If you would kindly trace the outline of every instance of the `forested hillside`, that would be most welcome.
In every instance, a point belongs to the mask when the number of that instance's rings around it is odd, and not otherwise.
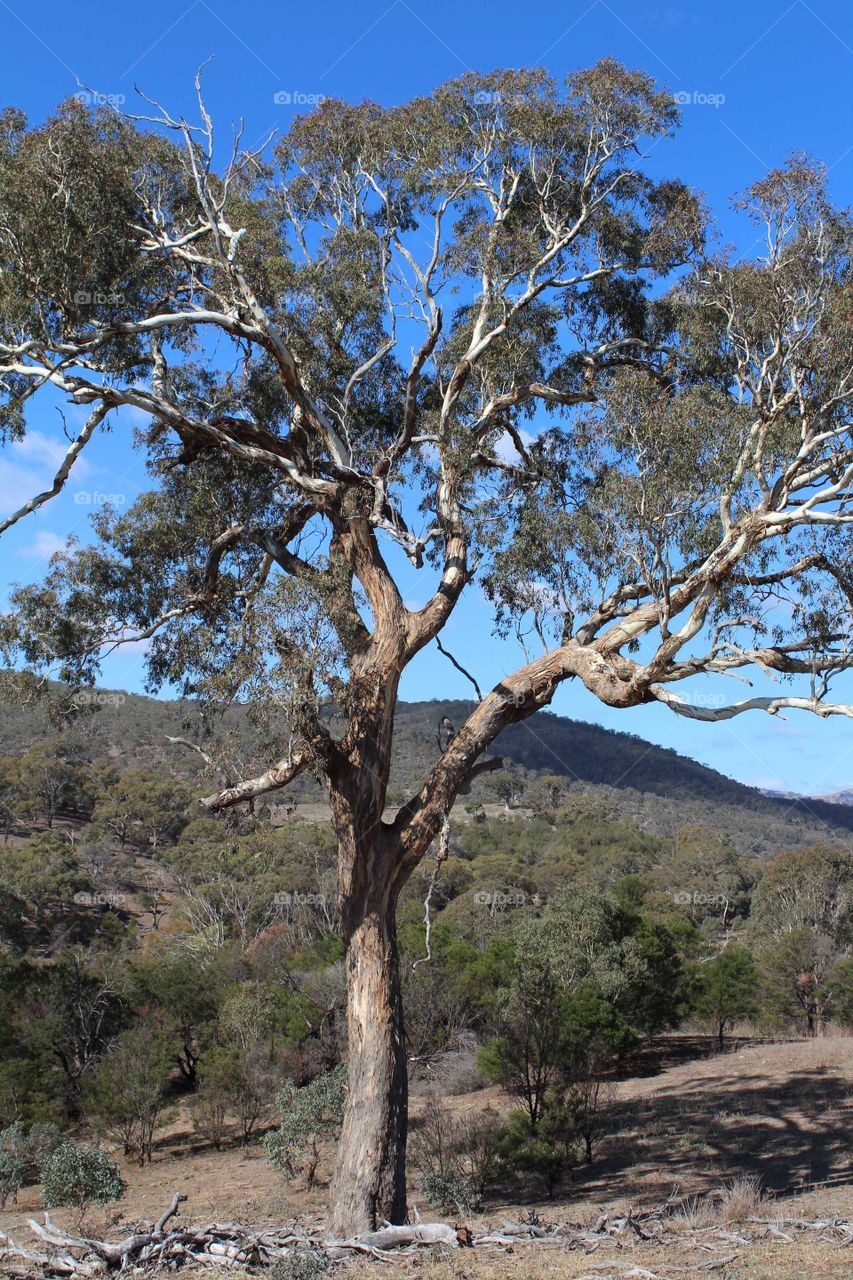
[[[466,797],[495,802],[504,788],[514,807],[523,807],[524,794],[543,776],[557,776],[568,792],[594,796],[606,810],[659,835],[672,835],[685,823],[704,823],[721,829],[744,854],[761,854],[826,838],[845,839],[853,828],[853,808],[844,802],[772,796],[738,782],[671,750],[657,746],[639,737],[541,711],[530,720],[504,729],[490,754],[503,758],[506,772],[479,779]],[[86,759],[109,758],[120,770],[169,768],[170,776],[185,780],[204,794],[206,777],[229,776],[259,768],[265,758],[263,739],[249,721],[246,707],[233,706],[217,726],[204,724],[192,703],[157,699],[105,689],[84,694],[80,713],[59,725],[50,717],[47,703],[7,696],[0,705],[0,756],[18,756],[35,742],[57,741]],[[440,723],[461,724],[473,705],[456,699],[399,704],[391,788],[391,802],[400,802],[418,787],[427,768],[438,757]],[[324,802],[324,792],[311,775],[304,775],[289,786],[286,800]],[[191,745],[200,746],[216,761],[212,767]]]
[[[843,838],[853,810],[825,805],[830,825],[807,807],[764,795],[635,737],[543,714],[502,734],[494,749],[503,762],[462,790],[444,834],[402,891],[397,913],[408,1058],[416,1083],[459,1094],[495,1082],[515,1106],[507,1115],[487,1113],[463,1134],[438,1110],[439,1133],[415,1128],[410,1164],[433,1205],[478,1205],[490,1193],[550,1196],[580,1164],[596,1160],[602,1133],[614,1123],[612,1083],[672,1030],[707,1032],[723,1048],[738,1021],[781,1036],[853,1026],[849,849]],[[67,692],[54,686],[49,701],[22,702],[19,683],[4,706],[0,747],[0,981],[7,999],[0,1011],[0,1200],[45,1179],[70,1154],[69,1137],[95,1137],[144,1167],[167,1148],[175,1118],[200,1151],[254,1145],[267,1129],[266,1151],[281,1176],[314,1187],[322,1144],[337,1132],[346,1041],[343,947],[333,830],[320,784],[303,779],[293,794],[218,814],[205,813],[197,801],[217,783],[253,770],[265,749],[247,707],[234,707],[217,726],[202,723],[190,705],[95,689],[71,717],[60,715]],[[400,706],[391,805],[411,792],[467,710],[463,703],[434,701]],[[452,1142],[443,1166],[434,1165],[434,1143]],[[470,1151],[492,1152],[474,1173]],[[109,1195],[122,1188],[116,1166]]]

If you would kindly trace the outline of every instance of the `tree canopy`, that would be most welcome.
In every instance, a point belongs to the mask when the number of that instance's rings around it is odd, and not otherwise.
[[[0,422],[8,437],[20,438],[47,387],[90,412],[50,487],[5,520],[6,529],[60,492],[79,455],[123,407],[144,420],[134,438],[152,477],[149,489],[126,510],[98,509],[91,542],[57,553],[43,582],[17,590],[2,635],[11,661],[85,686],[114,646],[146,640],[149,680],[220,707],[242,698],[270,728],[278,760],[206,798],[212,811],[257,798],[310,770],[327,779],[338,844],[338,877],[349,989],[350,1076],[334,1196],[338,1231],[404,1213],[405,1077],[394,908],[403,884],[442,830],[453,800],[499,732],[549,703],[561,681],[575,679],[614,709],[655,702],[696,720],[722,720],[752,709],[853,715],[853,706],[832,700],[832,678],[849,669],[851,484],[853,480],[850,216],[832,205],[823,167],[803,154],[754,183],[739,203],[762,237],[761,254],[741,258],[715,249],[701,201],[680,181],[649,176],[642,151],[674,130],[678,107],[649,77],[606,59],[560,83],[538,69],[466,75],[400,107],[325,101],[271,147],[245,151],[240,135],[222,162],[200,90],[196,125],[155,104],[135,118],[70,102],[33,128],[13,109],[0,122]],[[494,604],[497,630],[522,641],[523,662],[480,699],[462,725],[447,724],[419,789],[386,819],[398,681],[412,658],[439,636],[466,589],[477,581]],[[725,702],[673,691],[677,682],[747,670],[795,680],[795,689]],[[412,608],[401,589],[400,552],[433,575],[430,599]]]

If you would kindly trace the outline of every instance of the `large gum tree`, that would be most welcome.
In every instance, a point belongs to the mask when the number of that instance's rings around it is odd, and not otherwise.
[[[821,169],[803,156],[755,184],[742,204],[761,232],[759,256],[740,261],[706,251],[703,207],[682,183],[647,177],[642,153],[675,127],[676,106],[645,76],[606,60],[558,85],[540,70],[466,76],[396,109],[331,101],[297,120],[274,148],[215,159],[211,124],[200,97],[198,126],[152,104],[133,120],[68,104],[36,128],[12,110],[0,117],[0,386],[5,434],[19,438],[49,395],[66,397],[81,424],[52,486],[8,517],[7,528],[59,493],[88,442],[134,419],[151,486],[128,510],[98,509],[91,540],[55,555],[42,583],[19,589],[3,626],[12,661],[77,686],[93,682],[104,651],[144,637],[152,687],[168,683],[211,705],[248,700],[280,744],[265,769],[203,800],[215,812],[265,796],[309,769],[326,780],[335,831],[348,990],[349,1087],[332,1193],[332,1232],[343,1236],[405,1217],[406,1059],[394,912],[400,889],[441,832],[455,797],[501,729],[547,705],[561,682],[576,679],[610,708],[659,702],[699,721],[796,706],[823,716],[852,711],[828,697],[832,678],[849,666],[853,339],[849,218],[830,206]],[[418,652],[438,638],[466,590],[477,581],[495,603],[497,634],[523,642],[518,664],[450,735],[419,789],[396,813],[386,807],[399,678]],[[780,688],[722,704],[675,691],[693,676],[773,675]],[[401,591],[403,555],[431,582],[428,602],[413,609]]]

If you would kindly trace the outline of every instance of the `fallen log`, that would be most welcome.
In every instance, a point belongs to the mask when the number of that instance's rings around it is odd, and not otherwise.
[[[795,1233],[812,1233],[814,1237],[843,1249],[853,1244],[853,1221],[840,1218],[822,1219],[749,1218],[736,1231],[722,1225],[688,1228],[662,1209],[611,1216],[602,1213],[591,1227],[550,1223],[534,1215],[522,1223],[507,1222],[474,1236],[467,1227],[417,1221],[408,1225],[390,1225],[350,1239],[327,1239],[295,1227],[251,1228],[231,1221],[181,1225],[172,1222],[186,1197],[178,1193],[155,1223],[144,1224],[119,1241],[98,1240],[60,1228],[46,1212],[42,1223],[31,1219],[28,1224],[44,1249],[28,1249],[0,1231],[0,1261],[4,1269],[31,1277],[35,1273],[88,1280],[127,1270],[170,1269],[185,1266],[239,1268],[252,1272],[264,1271],[279,1261],[308,1253],[334,1264],[360,1253],[386,1262],[403,1253],[437,1245],[450,1248],[471,1247],[504,1251],[553,1247],[590,1253],[609,1245],[625,1251],[650,1245],[656,1249],[676,1244],[696,1250],[699,1271],[714,1272],[738,1256],[736,1250],[758,1240],[778,1238],[789,1241]],[[624,1258],[588,1264],[592,1273],[609,1268],[636,1280],[657,1280],[655,1273]]]

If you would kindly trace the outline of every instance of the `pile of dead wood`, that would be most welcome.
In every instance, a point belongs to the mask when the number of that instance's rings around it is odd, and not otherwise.
[[[28,1224],[40,1243],[38,1248],[25,1248],[0,1231],[0,1261],[6,1271],[32,1275],[34,1267],[47,1275],[96,1276],[133,1267],[138,1269],[195,1265],[260,1270],[300,1253],[311,1254],[332,1264],[358,1253],[384,1258],[403,1250],[416,1250],[425,1246],[466,1247],[505,1252],[529,1247],[548,1246],[591,1254],[609,1243],[693,1247],[705,1254],[705,1267],[718,1267],[736,1259],[740,1249],[760,1239],[792,1240],[797,1233],[808,1232],[843,1249],[853,1246],[853,1219],[749,1218],[736,1225],[691,1226],[679,1216],[672,1200],[657,1210],[619,1215],[602,1214],[592,1226],[550,1223],[531,1213],[523,1223],[503,1223],[499,1228],[473,1232],[466,1226],[419,1222],[405,1226],[391,1226],[347,1240],[329,1240],[296,1228],[252,1228],[233,1223],[210,1223],[200,1226],[178,1225],[173,1221],[185,1196],[176,1193],[167,1211],[154,1223],[143,1224],[123,1239],[116,1241],[97,1240],[60,1229],[45,1212],[43,1224],[31,1219]],[[654,1279],[654,1272],[637,1266],[633,1273]]]

